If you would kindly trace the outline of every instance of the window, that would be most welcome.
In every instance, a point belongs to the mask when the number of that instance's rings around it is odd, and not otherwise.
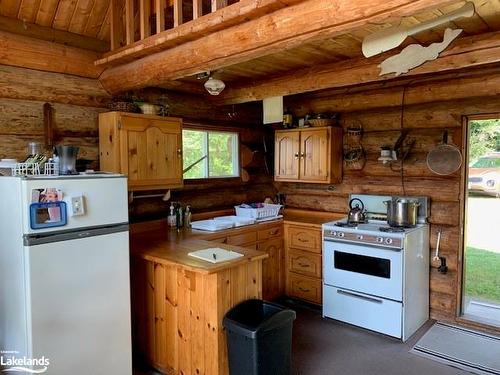
[[[218,131],[192,130],[183,130],[183,159],[184,179],[221,178],[239,177],[239,142],[238,133],[234,132]]]

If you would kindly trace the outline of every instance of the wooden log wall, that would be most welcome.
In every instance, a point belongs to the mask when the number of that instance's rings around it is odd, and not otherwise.
[[[343,127],[362,125],[364,132],[362,143],[367,155],[367,163],[362,171],[345,169],[342,183],[334,186],[333,192],[323,186],[314,186],[309,184],[283,183],[274,184],[279,191],[287,194],[287,206],[292,207],[346,213],[349,193],[361,193],[391,195],[409,195],[428,196],[431,200],[430,218],[431,232],[430,244],[431,254],[435,251],[437,231],[442,230],[440,253],[446,257],[449,270],[445,275],[437,273],[438,262],[432,262],[430,274],[430,294],[431,316],[436,319],[454,320],[459,307],[461,256],[461,213],[463,204],[462,183],[464,169],[449,176],[437,176],[426,167],[426,154],[442,141],[443,130],[449,131],[449,142],[463,149],[463,116],[498,112],[500,107],[500,94],[483,88],[487,83],[500,81],[500,70],[495,73],[452,79],[442,82],[438,81],[414,83],[404,87],[377,88],[362,92],[327,92],[289,97],[285,103],[298,117],[310,112],[335,111],[341,113]],[[417,141],[407,160],[402,163],[395,163],[392,168],[376,161],[380,154],[380,146],[393,145],[400,134],[401,128],[409,130],[408,138]],[[443,88],[454,92],[448,96],[463,97],[448,102]],[[405,103],[402,122],[401,102],[405,91]]]
[[[54,144],[75,144],[81,147],[79,154],[80,158],[92,160],[97,167],[98,155],[97,126],[98,113],[105,111],[105,107],[110,98],[97,80],[56,73],[45,72],[23,68],[0,65],[0,158],[15,158],[19,160],[26,158],[28,142],[33,141],[44,143],[44,124],[43,107],[46,102],[50,103],[53,109],[54,139]]]
[[[19,160],[26,158],[27,144],[31,141],[44,142],[44,127],[43,106],[47,101],[53,107],[54,144],[72,144],[80,146],[79,158],[91,160],[94,168],[98,169],[98,113],[109,110],[106,107],[111,98],[96,79],[92,79],[56,73],[39,71],[30,69],[0,65],[0,158],[15,158]],[[246,183],[235,181],[223,183],[186,184],[184,190],[173,192],[173,199],[193,206],[195,212],[228,207],[246,201],[260,201],[267,195],[273,195],[272,177],[264,173],[261,163],[250,171],[250,181]],[[216,124],[228,124],[243,127],[241,137],[243,142],[261,144],[264,130],[253,131],[257,122],[261,117],[260,106],[248,105],[229,106],[216,108],[202,98],[169,92],[167,96],[171,115],[181,117],[190,122],[198,122],[203,127],[205,123]],[[130,207],[131,220],[136,221],[145,219],[166,216],[169,206],[159,199],[136,200]],[[154,90],[147,90],[134,93],[138,98],[155,102],[166,91]]]

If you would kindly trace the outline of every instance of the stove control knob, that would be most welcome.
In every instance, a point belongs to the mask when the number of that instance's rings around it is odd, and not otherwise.
[[[330,233],[333,237],[337,236],[337,232],[335,231],[331,231]]]
[[[357,240],[363,240],[363,235],[357,235]]]
[[[344,233],[343,232],[339,232],[338,235],[338,237],[343,238],[344,237]]]
[[[376,239],[377,243],[383,243],[384,241],[385,240],[381,237],[377,237]]]
[[[390,244],[389,245],[393,243],[393,242],[392,238],[386,238],[385,241],[386,244]]]

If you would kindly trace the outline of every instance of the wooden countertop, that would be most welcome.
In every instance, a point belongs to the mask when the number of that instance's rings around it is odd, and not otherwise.
[[[169,229],[164,220],[131,225],[130,246],[132,255],[151,261],[167,265],[179,265],[191,271],[207,274],[214,273],[246,263],[267,258],[267,254],[261,251],[210,241],[212,239],[238,234],[252,229],[257,230],[266,229],[280,223],[293,224],[321,229],[321,225],[326,222],[343,218],[347,214],[291,209],[285,209],[284,219],[275,220],[232,229],[214,232],[207,232],[189,229],[184,229],[179,232]],[[238,252],[245,255],[242,258],[218,264],[214,264],[188,256],[189,252],[205,249],[211,247],[217,247]]]
[[[268,254],[261,251],[210,241],[208,239],[232,235],[251,229],[257,230],[264,229],[282,222],[281,220],[263,223],[215,232],[207,232],[188,229],[184,229],[179,232],[169,229],[164,221],[132,225],[130,239],[130,247],[132,255],[151,261],[167,265],[179,265],[191,271],[207,274],[214,273],[246,263],[267,258]],[[244,255],[240,258],[226,262],[214,264],[188,256],[189,252],[215,247],[218,247],[223,249],[235,251]]]
[[[343,213],[338,213],[315,211],[308,211],[299,209],[287,208],[284,211],[284,222],[287,224],[294,224],[304,226],[308,226],[315,227],[321,229],[321,225],[327,222],[344,218],[348,215]]]

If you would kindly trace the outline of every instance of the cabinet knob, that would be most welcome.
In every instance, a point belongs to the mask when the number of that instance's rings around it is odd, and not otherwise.
[[[294,155],[295,159],[298,159],[299,157],[299,153],[295,153]]]
[[[177,149],[177,153],[178,157],[181,157],[182,155],[182,149],[178,148],[180,149]]]
[[[305,293],[310,292],[310,289],[302,288],[303,287],[299,287],[297,288],[303,292],[307,292]]]
[[[302,263],[298,263],[299,266],[303,268],[307,268],[311,266],[308,264]]]
[[[305,158],[306,154],[305,156],[305,153],[301,153],[300,156],[300,158]]]

